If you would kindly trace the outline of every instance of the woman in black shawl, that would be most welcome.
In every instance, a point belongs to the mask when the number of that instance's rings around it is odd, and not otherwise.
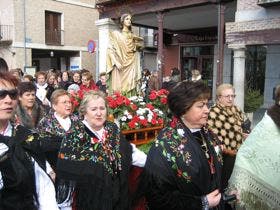
[[[57,165],[57,177],[64,180],[69,180],[75,182],[74,202],[73,207],[78,210],[129,210],[129,196],[128,181],[129,171],[131,164],[143,167],[147,156],[140,153],[141,158],[137,155],[131,155],[137,153],[136,148],[132,147],[123,137],[120,130],[116,124],[105,120],[107,119],[106,97],[104,93],[100,91],[90,91],[85,94],[80,106],[80,114],[83,116],[84,120],[69,131],[66,135],[62,142]]]
[[[210,96],[210,91],[203,83],[199,82],[184,81],[176,85],[171,91],[168,96],[168,106],[174,117],[171,123],[160,132],[155,142],[152,146],[149,152],[143,174],[141,176],[137,197],[145,196],[149,210],[174,210],[221,209],[221,191],[220,187],[221,165],[221,158],[217,151],[219,150],[218,142],[214,141],[212,134],[205,128],[209,111],[208,106],[208,100]]]
[[[16,78],[7,72],[0,72],[0,210],[50,210],[58,210],[58,208],[55,197],[55,188],[49,174],[51,170],[44,157],[43,152],[44,141],[42,139],[42,142],[38,140],[38,135],[26,128],[20,125],[17,125],[11,121],[16,109],[18,96],[18,90],[16,89],[18,82]]]

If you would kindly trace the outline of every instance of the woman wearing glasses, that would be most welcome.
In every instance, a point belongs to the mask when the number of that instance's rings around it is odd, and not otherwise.
[[[45,210],[49,209],[54,210],[58,210],[58,208],[55,197],[55,189],[50,176],[46,173],[48,166],[40,149],[36,135],[26,128],[20,125],[17,125],[11,121],[14,115],[17,105],[18,93],[16,88],[18,84],[18,80],[9,73],[0,72],[0,209],[18,210],[21,209],[38,210],[36,209]]]
[[[232,172],[233,167],[237,151],[241,145],[246,136],[243,132],[241,126],[244,121],[244,116],[242,112],[234,103],[235,96],[235,91],[234,87],[230,84],[221,84],[217,89],[216,104],[211,107],[209,115],[208,124],[209,128],[215,133],[222,142],[224,146],[223,149],[223,165],[222,180],[223,188],[226,188],[228,180]]]

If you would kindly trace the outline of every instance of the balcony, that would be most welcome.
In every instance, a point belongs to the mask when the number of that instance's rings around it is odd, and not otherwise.
[[[0,43],[3,44],[11,44],[13,40],[13,26],[11,25],[0,25]]]
[[[267,7],[273,6],[280,5],[280,0],[258,0],[258,3],[256,3],[260,6]]]
[[[46,44],[51,45],[64,45],[64,30],[47,30],[46,28],[45,33],[45,40]]]

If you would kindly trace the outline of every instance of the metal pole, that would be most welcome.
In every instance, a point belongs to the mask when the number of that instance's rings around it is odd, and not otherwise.
[[[217,69],[217,77],[216,84],[217,86],[221,84],[223,80],[223,71],[224,47],[224,14],[225,6],[220,2],[219,1],[218,10],[218,52]]]
[[[161,11],[157,13],[158,29],[158,47],[157,62],[159,73],[159,83],[160,87],[162,86],[163,70],[164,61],[163,56],[163,23],[164,13]]]
[[[27,62],[26,47],[26,7],[25,9],[26,0],[23,0],[23,25],[24,29],[23,27],[24,31],[24,72],[26,72],[26,69],[25,69]]]
[[[99,79],[99,72],[100,74],[99,65],[99,45],[98,40],[95,40],[96,46],[95,45],[96,56],[95,54],[96,58],[96,81],[100,80]]]

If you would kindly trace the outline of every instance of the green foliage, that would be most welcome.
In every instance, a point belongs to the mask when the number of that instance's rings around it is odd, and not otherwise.
[[[143,144],[139,146],[138,145],[138,149],[142,151],[146,154],[148,154],[149,151],[152,145],[152,143],[155,141],[152,141],[146,144]]]
[[[263,103],[263,96],[260,92],[259,90],[247,89],[245,92],[244,110],[246,113],[255,112]]]

